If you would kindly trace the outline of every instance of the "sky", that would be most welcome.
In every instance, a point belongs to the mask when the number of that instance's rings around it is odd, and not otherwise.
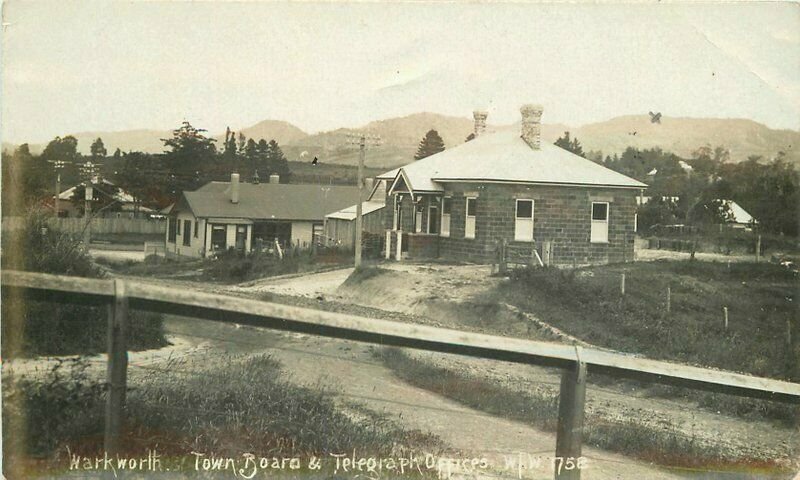
[[[538,103],[544,106],[543,122],[577,126],[618,116],[658,111],[673,117],[749,118],[775,128],[800,129],[800,4],[787,2],[670,4],[411,3],[158,2],[58,1],[27,2],[12,0],[3,3],[2,70],[2,140],[13,143],[43,143],[58,135],[86,131],[177,128],[184,119],[213,133],[246,127],[265,119],[285,120],[310,133],[341,127],[358,127],[370,121],[425,111],[469,118],[474,109],[489,110],[489,124],[518,122],[521,104]]]

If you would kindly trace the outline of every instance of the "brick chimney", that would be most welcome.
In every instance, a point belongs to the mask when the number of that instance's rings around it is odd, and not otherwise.
[[[235,204],[239,204],[239,191],[240,187],[239,182],[239,177],[240,177],[238,173],[231,173],[230,192],[230,197],[231,203]]]
[[[526,104],[519,108],[522,116],[521,129],[521,137],[532,149],[536,150],[540,149],[541,135],[541,118],[543,110],[541,105]]]
[[[474,137],[477,137],[485,133],[486,127],[486,120],[488,116],[488,112],[477,110],[473,112],[474,122]]]
[[[276,174],[271,174],[269,177],[269,183],[272,184],[276,184],[280,183],[280,175]]]

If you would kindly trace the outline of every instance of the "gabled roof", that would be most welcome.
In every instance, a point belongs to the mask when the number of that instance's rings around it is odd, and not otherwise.
[[[123,203],[133,203],[134,199],[132,195],[126,191],[120,188],[119,190],[113,193],[114,200]],[[80,186],[85,186],[86,182],[81,182],[81,183],[65,190],[59,194],[59,200],[71,200],[76,189]],[[101,179],[99,184],[95,184],[94,188],[104,193],[106,192],[103,187],[105,186],[117,188],[114,183],[106,179]]]
[[[720,201],[727,205],[730,211],[732,217],[731,217],[730,221],[743,224],[758,223],[752,216],[750,213],[749,213],[737,203],[732,200],[722,199]]]
[[[184,192],[182,198],[172,212],[188,209],[198,218],[234,218],[258,220],[271,220],[322,221],[325,215],[356,203],[359,195],[357,187],[350,186],[280,184],[265,183],[261,184],[239,183],[239,201],[236,205],[230,201],[230,182],[211,182],[192,192]]]
[[[379,179],[394,179],[402,169],[410,189],[416,192],[442,191],[442,183],[461,181],[479,182],[484,181],[585,186],[603,186],[633,188],[645,188],[647,185],[554,145],[543,142],[538,150],[532,149],[520,136],[517,129],[478,136],[473,140],[378,176]]]
[[[335,219],[348,220],[350,221],[356,219],[356,210],[357,204],[355,204],[338,211],[326,215],[325,217]],[[385,207],[384,202],[372,201],[367,201],[362,203],[362,216],[376,211]]]

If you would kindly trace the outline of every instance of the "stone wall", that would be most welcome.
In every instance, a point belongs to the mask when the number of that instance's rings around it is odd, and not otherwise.
[[[467,184],[455,183],[447,185],[447,194],[453,197],[450,233],[450,237],[442,237],[440,243],[440,257],[489,263],[495,258],[497,245],[502,239],[506,239],[512,248],[525,249],[530,247],[530,242],[514,242],[516,199],[534,199],[533,236],[540,248],[543,242],[550,241],[553,246],[552,260],[555,265],[579,265],[633,261],[635,199],[636,191],[625,189],[511,185],[505,184]],[[590,243],[592,201],[609,202],[608,243]],[[466,200],[468,196],[477,197],[475,239],[464,238]]]

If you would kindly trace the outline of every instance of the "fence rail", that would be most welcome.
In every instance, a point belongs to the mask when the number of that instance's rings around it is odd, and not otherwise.
[[[495,336],[400,322],[374,319],[195,291],[181,290],[129,281],[79,278],[27,272],[5,271],[0,277],[4,293],[19,295],[35,300],[109,306],[109,360],[107,380],[111,388],[107,401],[106,449],[114,452],[118,447],[122,408],[124,404],[127,358],[125,343],[128,308],[198,318],[363,342],[470,356],[524,364],[559,368],[563,370],[559,406],[556,453],[558,457],[580,457],[587,374],[593,373],[753,398],[800,404],[800,384],[607,352],[559,344]],[[556,472],[556,479],[579,478],[579,470]]]
[[[166,221],[157,219],[131,218],[93,218],[91,222],[91,229],[94,234],[116,234],[125,233],[148,234],[166,234]],[[66,233],[79,234],[83,232],[87,221],[83,218],[51,218],[47,220],[50,226],[55,229]],[[2,218],[2,229],[4,233],[20,230],[25,226],[25,218],[16,216]]]

